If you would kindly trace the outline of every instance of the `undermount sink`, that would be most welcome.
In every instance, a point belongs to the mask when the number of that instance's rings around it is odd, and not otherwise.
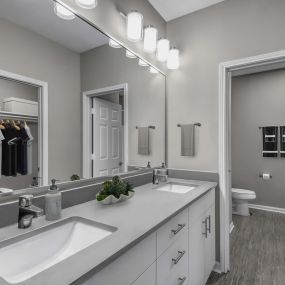
[[[9,284],[16,284],[22,282],[67,258],[112,234],[117,228],[79,217],[72,217],[37,229],[19,236],[4,241],[0,243],[0,279],[2,278]]]
[[[192,190],[196,188],[199,185],[190,184],[175,182],[169,182],[167,183],[162,185],[155,188],[156,190],[161,191],[170,192],[174,193],[183,194],[187,193]]]

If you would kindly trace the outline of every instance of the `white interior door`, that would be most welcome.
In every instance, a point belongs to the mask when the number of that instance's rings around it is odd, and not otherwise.
[[[111,102],[94,97],[93,100],[93,177],[103,176],[110,175],[114,175],[120,173],[123,164],[122,145],[123,142],[122,137],[122,106]]]

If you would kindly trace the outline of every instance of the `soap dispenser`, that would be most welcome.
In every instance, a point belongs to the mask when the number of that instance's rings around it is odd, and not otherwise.
[[[45,208],[46,220],[50,221],[57,220],[61,218],[62,200],[62,196],[57,185],[56,184],[57,179],[53,179],[51,180],[52,184],[49,189],[45,197]]]

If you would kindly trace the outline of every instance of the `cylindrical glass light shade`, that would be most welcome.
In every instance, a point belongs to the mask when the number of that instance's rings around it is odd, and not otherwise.
[[[178,69],[180,65],[180,53],[178,49],[176,48],[171,48],[169,52],[169,54],[167,62],[167,68],[173,70]]]
[[[128,13],[127,18],[127,36],[128,40],[135,42],[136,42],[142,39],[143,23],[143,15],[136,11],[131,11],[133,12]]]
[[[54,6],[54,11],[57,16],[65,20],[73,20],[75,18],[75,14],[73,13],[69,10],[60,4],[59,3],[55,3]]]
[[[152,26],[149,26],[144,29],[144,51],[150,53],[155,52],[157,43],[157,36],[158,32],[157,29]]]
[[[115,41],[111,39],[109,39],[109,46],[113,48],[121,48],[121,45],[119,44]]]
[[[128,50],[126,50],[126,57],[131,58],[136,58],[136,55],[131,52]]]
[[[141,66],[148,66],[148,62],[147,64],[144,60],[140,59],[139,60],[138,64]]]
[[[92,9],[96,7],[98,3],[97,0],[75,0],[75,3],[79,6],[86,9]]]
[[[165,62],[168,58],[170,46],[170,44],[169,40],[162,38],[164,39],[160,39],[157,44],[157,59],[162,62]]]

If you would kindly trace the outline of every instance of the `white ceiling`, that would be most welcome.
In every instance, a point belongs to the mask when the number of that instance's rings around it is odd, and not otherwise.
[[[148,0],[152,5],[158,12],[166,21],[169,21],[174,19],[188,14],[193,12],[210,6],[218,3],[223,1],[225,0]]]
[[[108,43],[108,38],[100,32],[83,21],[77,18],[68,21],[58,18],[54,13],[52,0],[0,0],[0,17],[45,37],[60,44],[61,45],[74,51],[80,53],[105,44]]]

